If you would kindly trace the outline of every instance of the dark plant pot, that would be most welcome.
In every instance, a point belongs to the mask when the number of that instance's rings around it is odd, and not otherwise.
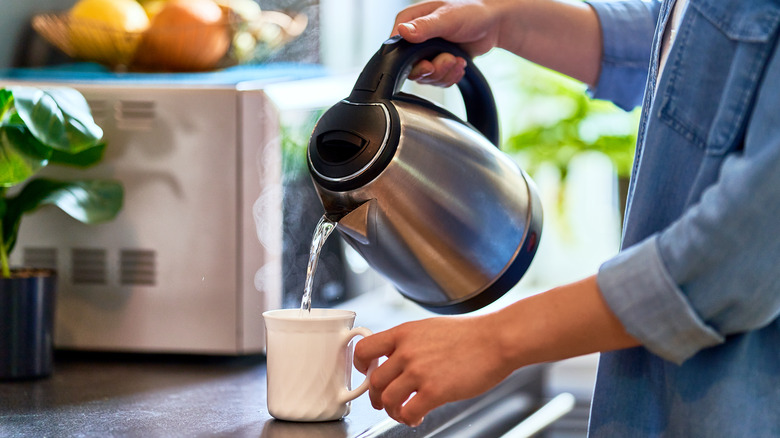
[[[56,274],[53,270],[35,269],[12,270],[12,278],[0,278],[0,379],[4,380],[37,378],[49,376],[52,372],[53,358],[53,330],[55,303]]]

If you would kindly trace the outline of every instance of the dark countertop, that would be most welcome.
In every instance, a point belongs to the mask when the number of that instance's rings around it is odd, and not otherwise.
[[[408,428],[389,419],[384,412],[372,409],[366,393],[352,402],[352,412],[342,421],[319,423],[294,423],[275,420],[268,414],[266,405],[265,366],[264,356],[220,357],[57,352],[53,376],[39,380],[0,382],[0,437],[126,436],[161,437],[192,436],[308,437],[340,438],[357,436],[364,437],[427,436],[449,424],[466,422],[465,427],[472,427],[473,420],[466,419],[475,411],[499,411],[491,404],[501,401],[506,412],[488,428],[507,422],[506,430],[538,405],[543,375],[542,366],[521,369],[492,391],[478,398],[447,405],[431,413],[419,428]]]
[[[134,355],[66,353],[57,355],[54,373],[47,379],[24,382],[0,382],[0,436],[201,436],[206,435],[265,436],[265,429],[273,428],[265,403],[265,361],[263,356],[251,356],[238,358],[158,355]],[[328,425],[350,431],[363,430],[384,419],[383,413],[366,407],[367,399],[353,403],[353,412],[343,424]]]
[[[543,390],[547,365],[530,366],[517,371],[491,391],[473,399],[447,404],[429,413],[418,428],[410,428],[393,421],[382,411],[373,410],[366,393],[352,402],[350,415],[339,421],[316,423],[297,423],[274,420],[267,411],[265,357],[261,355],[234,357],[156,354],[58,351],[55,357],[54,373],[48,378],[26,381],[0,381],[0,437],[209,437],[213,436],[279,438],[391,438],[411,436],[418,437],[498,437],[526,418],[543,403]],[[356,323],[377,332],[407,321],[432,316],[416,306],[363,296],[349,302],[349,308],[358,311]],[[364,376],[354,371],[354,383],[358,383]]]

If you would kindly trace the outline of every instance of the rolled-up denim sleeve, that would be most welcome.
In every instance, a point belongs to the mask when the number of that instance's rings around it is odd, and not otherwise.
[[[680,363],[703,348],[723,342],[723,336],[705,322],[694,308],[667,269],[661,255],[658,245],[658,236],[655,235],[625,250],[601,266],[597,279],[601,291],[607,303],[629,333],[639,340],[647,349],[668,360]]]
[[[648,349],[669,360],[680,363],[702,349],[723,341],[726,336],[759,329],[777,322],[780,315],[780,200],[780,114],[777,110],[780,90],[780,50],[778,46],[769,64],[746,130],[742,149],[732,152],[723,160],[718,178],[684,214],[666,228],[631,247],[602,265],[597,278],[604,298],[629,332],[640,340]]]
[[[601,1],[595,0],[588,2],[598,15],[601,27],[603,43],[603,52],[599,77],[597,85],[589,90],[592,97],[611,101],[625,110],[630,110],[641,104],[646,82],[650,61],[652,41],[661,4],[656,1]]]

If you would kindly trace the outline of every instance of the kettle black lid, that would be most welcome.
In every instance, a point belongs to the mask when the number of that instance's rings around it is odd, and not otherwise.
[[[311,174],[317,184],[330,190],[343,192],[355,189],[371,181],[386,168],[396,151],[400,136],[399,117],[393,101],[401,100],[435,108],[431,102],[399,92],[413,65],[419,60],[430,59],[443,52],[449,52],[466,59],[467,65],[464,77],[458,84],[466,109],[467,123],[480,132],[497,147],[499,139],[497,110],[488,83],[473,63],[469,55],[458,46],[439,38],[432,39],[420,44],[413,44],[397,36],[386,41],[361,72],[349,97],[330,108],[317,123],[308,146],[308,163]],[[436,107],[438,113],[457,119],[445,110]]]
[[[382,102],[356,103],[341,101],[328,110],[319,120],[310,140],[309,149],[309,165],[312,174],[319,184],[327,188],[340,191],[349,190],[359,187],[375,178],[388,164],[395,152],[398,142],[399,133],[396,110]]]

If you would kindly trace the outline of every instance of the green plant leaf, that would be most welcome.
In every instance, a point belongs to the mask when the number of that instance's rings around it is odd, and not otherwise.
[[[24,126],[13,125],[11,126],[0,126],[0,186],[7,187],[17,184],[27,179],[41,168],[47,165],[52,150],[40,143]]]
[[[13,96],[10,90],[4,88],[0,90],[0,124],[3,124],[7,114],[11,108],[13,103]]]
[[[6,215],[8,209],[5,198],[4,196],[0,196],[0,224],[4,227],[2,228],[3,232],[1,236],[0,234],[0,238],[2,238],[2,242],[6,242],[7,238],[6,234],[7,232],[4,221],[7,216]],[[4,243],[0,243],[1,246]]]
[[[121,183],[114,181],[97,180],[83,181],[58,181],[46,179],[36,179],[31,181],[15,196],[6,199],[5,212],[2,218],[3,222],[3,237],[9,254],[15,244],[18,233],[19,225],[24,214],[29,213],[44,205],[55,205],[75,219],[88,224],[94,224],[108,221],[114,218],[122,208],[124,195]]]
[[[19,210],[18,205],[4,200],[4,210],[2,213],[2,242],[5,247],[6,254],[10,254],[16,243],[19,228],[23,212]]]
[[[102,142],[96,146],[74,154],[70,154],[64,153],[58,150],[53,150],[49,160],[49,164],[53,164],[74,166],[83,168],[91,166],[96,164],[102,160],[106,147],[106,143]]]
[[[52,204],[57,206],[73,218],[87,224],[94,224],[108,221],[114,218],[121,208],[123,203],[123,189],[121,183],[114,181],[97,180],[83,181],[58,181],[40,178],[29,182],[16,197],[10,199],[9,204],[18,202],[20,210],[24,213],[30,212],[43,205]]]
[[[21,220],[23,215],[32,212],[43,205],[55,205],[75,219],[87,224],[93,224],[106,222],[114,218],[122,208],[124,195],[121,183],[114,181],[95,180],[91,181],[69,181],[65,182],[46,179],[36,179],[29,182],[16,196],[6,199],[5,212],[2,218],[3,226],[3,239],[5,243],[7,252],[10,253],[15,245]]]
[[[103,130],[93,121],[87,101],[77,90],[70,88],[59,88],[44,90],[38,88],[18,86],[10,88],[14,99],[14,106],[18,115],[26,124],[34,136],[44,144],[67,153],[77,153],[97,145],[103,135]]]
[[[5,198],[5,189],[0,189],[0,238],[3,238],[0,241],[0,274],[7,279],[11,274],[9,263],[9,251],[6,242],[6,235],[4,226],[4,222],[6,215],[7,208]],[[15,235],[10,237],[15,238]]]

